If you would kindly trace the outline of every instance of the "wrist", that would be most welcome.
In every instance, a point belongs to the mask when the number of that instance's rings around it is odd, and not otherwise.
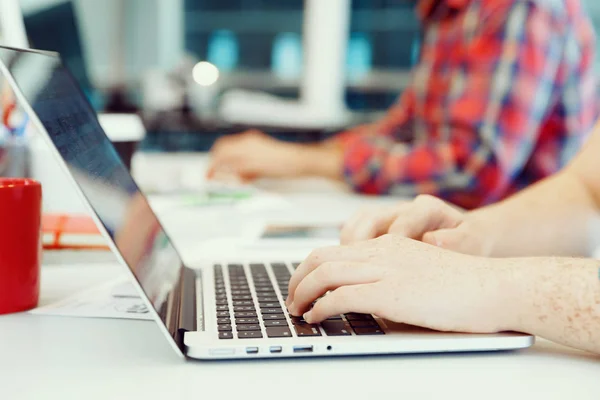
[[[489,302],[490,315],[494,318],[494,323],[498,332],[505,331],[510,331],[525,332],[526,328],[523,324],[523,319],[527,285],[522,274],[524,266],[523,261],[528,259],[487,258],[488,262],[486,272],[490,287],[487,298]]]
[[[506,260],[472,256],[466,256],[469,258],[459,265],[458,277],[461,279],[457,282],[458,289],[455,293],[458,305],[465,308],[465,323],[469,332],[486,333],[492,333],[517,330],[519,312],[516,302],[520,289],[515,264]]]
[[[339,146],[331,145],[326,146],[322,145],[303,145],[295,153],[301,174],[305,176],[318,176],[338,180],[343,179],[343,151]]]

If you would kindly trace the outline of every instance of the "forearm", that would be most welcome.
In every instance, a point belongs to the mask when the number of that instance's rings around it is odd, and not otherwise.
[[[519,259],[496,259],[491,261],[496,266],[482,273],[496,274],[495,278],[498,282],[500,295],[497,300],[498,304],[508,308],[509,313],[503,314],[509,317],[502,329],[529,333],[565,345],[600,354],[600,261],[588,259],[546,258],[523,258]]]
[[[540,256],[544,255],[561,256],[588,256],[600,245],[600,221],[597,204],[588,187],[570,171],[568,170],[541,182],[500,203],[471,212],[467,217],[468,223],[490,242],[485,254],[496,257],[519,256]]]
[[[302,145],[297,148],[297,155],[300,166],[301,175],[306,176],[317,176],[339,181],[343,180],[343,150],[341,146],[330,143],[327,145]]]

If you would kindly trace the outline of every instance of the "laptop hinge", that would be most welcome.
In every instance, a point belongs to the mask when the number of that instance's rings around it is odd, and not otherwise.
[[[181,334],[190,331],[197,331],[196,295],[196,282],[197,278],[196,271],[185,266],[182,271],[181,297],[180,300],[179,321],[178,326]]]

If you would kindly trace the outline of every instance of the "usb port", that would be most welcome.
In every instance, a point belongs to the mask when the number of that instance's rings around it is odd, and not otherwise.
[[[249,354],[257,354],[259,352],[259,348],[257,347],[247,347],[246,349],[246,353]]]
[[[313,346],[311,345],[309,346],[293,346],[293,352],[296,353],[309,353],[313,352]]]
[[[282,346],[271,346],[270,348],[270,352],[273,353],[281,353],[282,351]]]

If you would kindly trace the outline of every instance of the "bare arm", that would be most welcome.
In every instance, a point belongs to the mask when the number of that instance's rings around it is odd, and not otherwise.
[[[508,329],[532,334],[569,346],[600,354],[600,262],[595,260],[559,258],[523,258],[519,259],[496,259],[492,261],[500,267],[496,273],[499,279],[509,279],[510,283],[504,297],[499,301],[511,304],[511,310],[514,314],[514,321],[507,326]]]
[[[543,255],[566,256],[587,256],[600,246],[600,124],[590,141],[572,163],[562,172],[531,187],[503,202],[469,213],[466,220],[471,224],[484,230],[483,234],[494,238],[489,255],[496,256],[530,256]]]

